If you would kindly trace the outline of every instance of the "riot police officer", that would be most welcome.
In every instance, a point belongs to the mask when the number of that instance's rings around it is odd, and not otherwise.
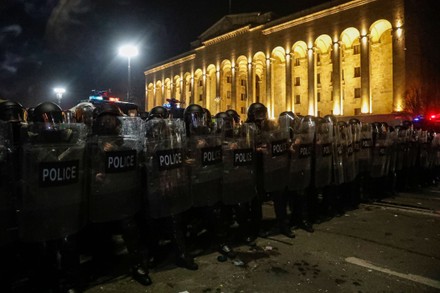
[[[145,146],[146,162],[146,203],[147,209],[146,216],[154,236],[150,244],[155,252],[158,244],[160,233],[158,228],[162,225],[168,227],[167,231],[171,230],[172,238],[176,247],[176,265],[192,270],[197,270],[198,266],[194,261],[193,257],[189,255],[185,236],[184,213],[190,209],[192,205],[192,198],[190,197],[188,171],[184,163],[186,147],[185,125],[181,119],[167,119],[169,116],[168,110],[162,106],[157,106],[151,109],[149,117],[146,123],[146,141]]]
[[[192,214],[197,215],[205,220],[205,226],[213,238],[219,252],[228,257],[233,258],[235,254],[230,246],[226,243],[227,233],[224,228],[222,211],[224,211],[220,202],[222,194],[223,162],[222,147],[222,137],[216,130],[209,111],[196,104],[191,104],[184,110],[184,118],[187,130],[188,144],[188,153],[186,163],[190,170],[190,177],[191,193],[193,200],[193,207]]]
[[[277,226],[280,233],[290,238],[294,238],[295,235],[288,225],[286,210],[286,192],[288,168],[288,147],[289,129],[286,123],[277,123],[268,119],[268,114],[267,109],[262,103],[254,103],[249,106],[246,123],[251,122],[255,124],[257,128],[256,150],[257,154],[256,170],[258,198],[260,201],[254,211],[255,215],[261,218],[261,206],[262,202],[267,195],[272,197],[274,204],[275,212],[277,219]]]
[[[0,251],[0,257],[2,260],[0,264],[0,274],[6,282],[2,284],[2,287],[7,289],[11,287],[14,281],[13,277],[18,271],[19,267],[17,259],[18,250],[17,249],[17,229],[16,208],[17,192],[19,176],[19,160],[18,156],[20,148],[20,137],[19,133],[21,125],[25,122],[25,110],[22,105],[17,102],[7,100],[0,103]]]
[[[43,102],[34,109],[31,123],[26,127],[22,128],[22,134],[24,141],[21,151],[21,160],[23,164],[21,170],[21,196],[18,208],[18,227],[20,240],[26,245],[25,255],[29,266],[33,268],[31,278],[32,286],[42,290],[48,290],[76,292],[79,287],[79,256],[77,245],[76,236],[86,223],[86,212],[84,208],[85,199],[83,191],[84,185],[84,167],[85,129],[83,125],[73,123],[67,124],[63,123],[62,112],[58,105],[50,102]]]
[[[300,119],[293,112],[282,112],[279,117],[284,117],[289,125],[290,130],[289,151],[289,177],[287,187],[288,198],[291,214],[291,224],[303,229],[308,232],[314,232],[309,216],[309,211],[310,189],[312,174],[312,156],[313,142],[315,131],[315,122],[313,117],[308,115]]]
[[[141,136],[143,121],[138,117],[123,117],[120,109],[112,103],[102,103],[94,109],[93,116],[92,135],[88,138],[87,157],[91,159],[89,166],[89,182],[88,186],[89,194],[89,220],[92,231],[92,240],[95,262],[106,265],[105,260],[109,257],[101,254],[105,247],[105,240],[119,230],[127,248],[129,256],[132,278],[143,285],[150,285],[152,281],[148,274],[148,267],[146,262],[148,258],[148,252],[146,247],[142,247],[140,240],[140,233],[137,220],[142,202],[141,187],[140,157],[143,149]]]

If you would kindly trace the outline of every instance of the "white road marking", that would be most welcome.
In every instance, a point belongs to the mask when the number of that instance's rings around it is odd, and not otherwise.
[[[435,288],[440,289],[440,281],[427,278],[422,276],[410,274],[406,274],[397,272],[384,268],[379,267],[372,264],[367,261],[354,257],[347,257],[345,260],[346,262],[367,268],[373,270],[374,270],[392,275],[405,279],[415,282],[419,283]]]

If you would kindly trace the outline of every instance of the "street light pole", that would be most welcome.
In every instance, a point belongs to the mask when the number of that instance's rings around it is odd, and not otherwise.
[[[58,104],[61,108],[61,102],[62,96],[65,92],[65,89],[63,88],[54,88],[54,93],[55,91],[58,102]]]
[[[124,56],[122,57],[127,57],[128,61],[128,77],[127,96],[127,101],[131,101],[131,58],[137,55],[138,53],[138,48],[132,45],[126,45],[119,48],[119,55]]]

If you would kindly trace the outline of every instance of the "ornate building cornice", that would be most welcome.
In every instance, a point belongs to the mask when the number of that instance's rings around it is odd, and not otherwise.
[[[153,68],[144,72],[144,75],[148,75],[174,66],[191,60],[195,59],[196,55],[197,54],[192,54],[187,56],[186,56],[172,61],[167,63]]]
[[[221,42],[235,37],[246,33],[249,31],[250,27],[250,25],[243,27],[227,33],[211,39],[205,41],[204,40],[202,44],[206,46],[207,46]]]
[[[301,17],[271,27],[266,29],[262,30],[263,35],[267,35],[296,26],[302,24],[335,14],[351,9],[368,4],[378,0],[355,0],[347,3],[342,4],[320,11]]]

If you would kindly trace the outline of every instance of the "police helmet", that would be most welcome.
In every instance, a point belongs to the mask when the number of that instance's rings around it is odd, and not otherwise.
[[[207,116],[205,110],[200,105],[196,104],[190,104],[189,106],[185,108],[184,113],[184,119],[186,127],[187,133],[187,135],[190,135],[192,130],[198,133],[202,133],[206,131],[208,126]]]
[[[360,124],[360,120],[356,118],[352,118],[349,120],[349,124],[352,125],[358,124],[359,125]]]
[[[123,114],[120,108],[116,105],[112,103],[103,103],[97,105],[93,112],[93,118],[95,119],[103,115],[123,116]]]
[[[191,119],[193,117],[201,118],[204,117],[204,110],[200,105],[196,104],[192,104],[185,108],[184,112],[184,116],[185,122],[189,123],[193,122],[192,121],[188,119]]]
[[[121,122],[118,118],[119,116],[123,116],[122,112],[118,106],[112,103],[105,103],[97,105],[93,112],[93,118],[94,118],[93,122],[92,133],[100,135],[118,135],[120,131]]]
[[[333,115],[325,115],[324,118],[328,123],[336,124],[337,122],[337,118]]]
[[[32,113],[32,121],[35,122],[58,123],[62,123],[63,121],[62,109],[56,104],[52,102],[43,102],[36,106]]]
[[[148,116],[148,120],[155,118],[160,118],[165,119],[169,117],[169,113],[167,109],[165,107],[161,106],[156,106],[151,109]]]
[[[0,104],[0,120],[12,122],[16,122],[16,121],[20,122],[25,120],[25,110],[23,106],[19,103],[14,101],[5,101],[1,103]]]
[[[220,112],[216,114],[215,117],[217,119],[222,119],[230,117],[226,112]]]
[[[210,112],[207,108],[203,108],[204,113],[206,117],[206,120],[208,124],[206,125],[211,125],[212,121],[212,116]]]
[[[240,124],[240,116],[236,111],[232,109],[228,109],[225,113],[234,120],[234,122],[238,124],[239,122]]]
[[[268,114],[267,109],[265,105],[257,102],[258,103],[252,103],[249,107],[247,113],[247,122],[260,122],[265,120],[268,118]]]

